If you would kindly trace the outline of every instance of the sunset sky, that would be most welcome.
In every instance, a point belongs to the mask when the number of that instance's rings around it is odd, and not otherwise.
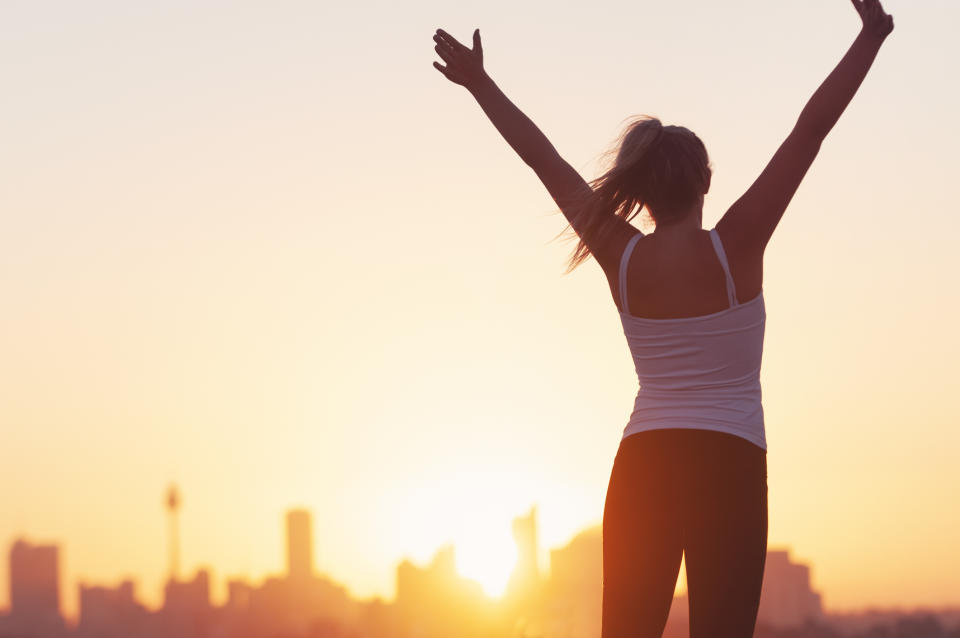
[[[262,577],[283,567],[282,512],[296,505],[313,510],[318,568],[360,596],[394,597],[395,564],[405,556],[425,564],[442,543],[455,543],[462,572],[490,584],[506,578],[513,550],[509,521],[538,504],[544,570],[549,550],[601,519],[610,468],[636,392],[636,375],[602,271],[593,260],[563,276],[572,243],[552,239],[566,226],[544,188],[490,125],[468,93],[434,71],[433,31],[439,26],[467,42],[474,26],[482,30],[487,71],[588,180],[627,117],[645,112],[691,128],[705,141],[715,170],[703,222],[709,229],[760,172],[811,94],[854,40],[860,23],[849,0],[696,2],[379,2],[96,1],[0,4],[0,534],[0,609],[8,602],[7,552],[15,537],[61,544],[67,610],[75,610],[77,580],[108,585],[133,575],[146,602],[158,604],[167,562],[163,491],[172,480],[183,490],[183,566],[212,568],[218,600],[227,576]],[[769,454],[770,543],[809,563],[827,609],[960,604],[959,428],[960,214],[954,197],[960,166],[959,1],[886,0],[897,24],[866,81],[824,146],[767,249],[764,288],[768,317],[762,378]]]

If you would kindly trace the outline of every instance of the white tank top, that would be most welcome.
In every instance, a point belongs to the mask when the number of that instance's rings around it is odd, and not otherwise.
[[[765,325],[765,309],[762,292],[746,303],[738,303],[734,284],[720,238],[714,228],[709,231],[713,246],[725,274],[729,307],[716,313],[698,316],[662,319],[643,318],[630,315],[627,298],[626,275],[630,256],[637,242],[643,235],[639,233],[630,239],[622,255],[619,272],[620,318],[635,365],[640,385],[633,411],[623,433],[623,438],[635,433],[654,429],[677,428],[714,430],[739,436],[766,450],[766,444],[759,378]]]

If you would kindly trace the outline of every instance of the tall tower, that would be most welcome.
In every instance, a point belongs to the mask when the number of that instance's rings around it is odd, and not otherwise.
[[[288,510],[286,515],[287,547],[287,576],[296,579],[305,579],[313,576],[313,557],[311,519],[309,511],[302,509]]]
[[[538,551],[537,510],[536,505],[533,505],[526,516],[514,517],[512,526],[514,539],[517,547],[518,559],[508,583],[507,592],[510,597],[529,595],[539,585],[540,577],[538,566]]]
[[[19,538],[12,546],[9,557],[10,571],[10,615],[35,630],[45,630],[50,626],[60,623],[59,572],[59,548],[55,545],[33,545]]]
[[[180,549],[179,528],[178,515],[181,504],[181,498],[178,490],[175,484],[171,484],[166,492],[165,505],[168,513],[169,537],[169,579],[175,582],[179,577]]]

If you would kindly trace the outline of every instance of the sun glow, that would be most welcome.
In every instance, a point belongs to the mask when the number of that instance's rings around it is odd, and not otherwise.
[[[489,528],[476,528],[467,536],[455,542],[455,550],[457,570],[461,576],[478,582],[489,597],[499,598],[504,595],[512,572],[517,561],[517,550],[509,534],[505,534],[501,526],[490,525]]]

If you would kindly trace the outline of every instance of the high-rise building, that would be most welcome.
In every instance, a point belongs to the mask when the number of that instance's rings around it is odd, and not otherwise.
[[[80,615],[76,635],[82,638],[124,638],[143,634],[149,615],[146,609],[136,601],[134,581],[126,580],[116,587],[94,586],[79,584]]]
[[[164,602],[158,620],[160,624],[160,634],[164,636],[176,636],[180,638],[200,638],[207,635],[211,625],[214,609],[210,600],[210,572],[205,569],[198,569],[192,581],[168,579],[164,591]]]
[[[313,556],[312,529],[310,513],[306,510],[300,509],[288,510],[286,517],[287,545],[287,576],[294,579],[307,579],[313,576]]]
[[[33,545],[19,538],[12,546],[10,553],[10,618],[12,626],[30,628],[38,635],[50,635],[63,628],[63,620],[60,614],[59,577],[59,548],[55,545]]]
[[[792,561],[788,550],[768,550],[766,555],[765,570],[758,616],[758,622],[781,628],[799,626],[812,621],[822,620],[821,596],[811,588],[810,566]]]
[[[456,567],[455,550],[453,545],[446,545],[437,550],[429,566],[421,569],[406,558],[397,567],[395,608],[397,627],[394,635],[407,637],[442,638],[453,636],[464,638],[506,634],[494,632],[490,625],[491,617],[491,608],[480,584],[460,576]]]
[[[163,610],[169,613],[194,612],[198,611],[207,612],[211,606],[210,597],[210,572],[206,569],[198,569],[192,581],[168,580],[164,590],[164,599]]]
[[[540,575],[538,567],[538,545],[536,511],[536,506],[532,506],[527,515],[514,518],[512,524],[512,530],[517,549],[517,561],[508,583],[507,594],[509,598],[522,599],[527,598],[535,592],[540,584]]]

